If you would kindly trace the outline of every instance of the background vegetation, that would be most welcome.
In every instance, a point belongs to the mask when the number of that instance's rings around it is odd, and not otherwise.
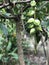
[[[49,50],[46,51],[45,46],[49,49],[49,45],[47,41],[48,41],[49,37],[49,1],[40,1],[30,0],[32,1],[28,0],[22,1],[17,0],[19,1],[15,0],[0,0],[0,61],[1,65],[8,65],[8,64],[12,65],[16,65],[18,64],[23,65],[27,64],[25,65],[30,65],[30,61],[29,60],[26,56],[27,54],[28,58],[30,54],[32,54],[36,56],[37,54],[38,56],[38,52],[37,48],[40,41],[42,42],[43,49],[44,51],[43,50],[46,60],[47,58],[48,64],[49,65],[49,60],[48,56],[49,58],[49,53],[46,52]],[[31,39],[32,37],[32,44],[31,46],[30,38]],[[32,46],[33,45],[34,45],[34,49],[32,48],[30,47]],[[29,41],[28,39],[29,37]],[[32,51],[30,50],[32,49]]]

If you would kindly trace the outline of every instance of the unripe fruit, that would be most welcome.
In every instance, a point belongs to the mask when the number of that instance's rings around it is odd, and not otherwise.
[[[38,31],[42,31],[42,27],[40,26],[36,28]]]
[[[27,27],[29,28],[33,28],[34,27],[33,23],[31,26],[31,24]]]
[[[36,2],[35,1],[31,1],[30,5],[33,6],[37,5],[36,4]]]
[[[35,11],[31,10],[30,10],[27,15],[30,16],[34,15]]]
[[[30,34],[34,34],[35,32],[35,28],[33,28],[30,30]]]
[[[40,25],[40,22],[37,18],[34,23],[36,25]]]
[[[34,18],[31,18],[26,22],[31,23],[35,21]]]

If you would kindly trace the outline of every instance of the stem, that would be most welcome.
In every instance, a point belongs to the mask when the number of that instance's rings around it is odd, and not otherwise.
[[[36,56],[37,52],[37,44],[36,35],[34,35],[35,43],[34,48],[35,46],[35,48],[34,52]]]
[[[42,35],[42,42],[44,53],[46,58],[46,52],[44,44],[43,37]]]

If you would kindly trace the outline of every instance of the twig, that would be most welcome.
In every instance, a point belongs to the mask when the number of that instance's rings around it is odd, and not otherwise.
[[[7,4],[3,5],[5,4],[1,5],[0,4],[0,9],[4,8],[10,5],[9,4],[8,2]]]
[[[0,14],[0,18],[9,19],[14,19],[18,20],[18,16],[20,15],[13,15],[9,16],[11,15],[7,16],[3,14]]]
[[[17,1],[17,2],[11,2],[11,4],[10,3],[7,3],[7,4],[2,4],[2,5],[0,5],[0,9],[7,7],[7,6],[11,6],[15,4],[23,4],[23,3],[29,3],[30,2],[30,0],[27,1]],[[11,4],[12,4],[12,5]]]

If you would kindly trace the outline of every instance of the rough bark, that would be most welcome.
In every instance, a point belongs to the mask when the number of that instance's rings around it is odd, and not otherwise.
[[[49,65],[49,39],[48,37],[47,44],[47,65]]]
[[[18,53],[19,57],[19,61],[20,65],[25,65],[23,52],[22,45],[22,34],[21,34],[23,27],[22,27],[20,22],[17,22],[16,25],[16,29],[17,41]]]

